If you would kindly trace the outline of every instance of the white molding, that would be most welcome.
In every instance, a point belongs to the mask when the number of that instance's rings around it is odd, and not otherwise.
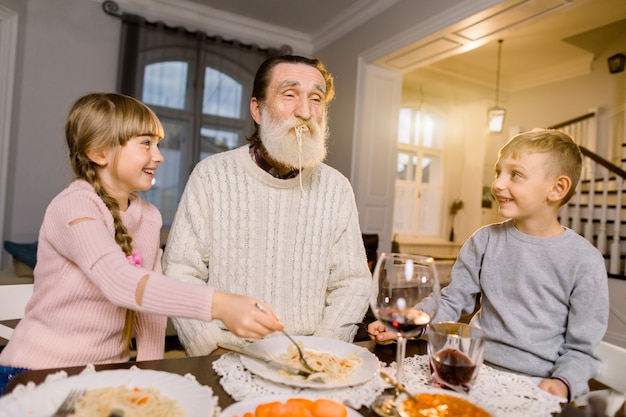
[[[466,0],[459,4],[449,8],[430,18],[424,22],[420,22],[409,29],[373,47],[361,54],[364,60],[368,62],[372,62],[400,50],[413,43],[459,22],[464,19],[474,15],[487,8],[500,4],[504,0]]]
[[[318,50],[351,31],[395,4],[400,0],[359,0],[350,8],[335,16],[325,25],[312,35],[313,43],[313,49]]]
[[[512,92],[554,83],[587,75],[592,72],[592,66],[594,59],[594,54],[590,54],[555,65],[538,69],[529,73],[523,74],[516,78],[511,78],[508,90]]]
[[[610,331],[607,331],[604,337],[604,340],[610,343],[626,348],[626,338],[623,334]]]
[[[189,30],[197,30],[205,32],[210,36],[220,36],[225,39],[236,39],[244,43],[255,44],[261,47],[279,47],[286,44],[292,47],[294,53],[308,55],[312,54],[312,44],[310,36],[302,32],[292,30],[219,10],[214,8],[183,0],[115,0],[122,11],[139,15],[150,21],[161,21],[171,26],[182,26]],[[94,0],[101,4],[103,0]]]
[[[4,223],[6,215],[8,179],[8,173],[10,140],[12,121],[12,112],[14,91],[16,59],[18,36],[18,14],[14,11],[0,5],[0,39],[3,39],[0,43],[0,235],[4,240]]]
[[[205,32],[209,35],[218,35],[226,39],[236,39],[246,43],[256,44],[261,47],[279,47],[286,44],[292,47],[294,53],[311,56],[315,51],[337,39],[398,2],[400,0],[359,0],[350,8],[328,20],[326,24],[313,34],[309,34],[264,22],[185,0],[115,0],[122,11],[140,15],[151,21],[162,21],[172,26],[183,26],[190,30],[200,30]],[[103,0],[93,0],[101,3]]]
[[[532,72],[527,73],[511,79],[508,81],[504,79],[501,83],[501,92],[509,93],[537,87],[587,75],[592,72],[593,54],[590,54],[577,58],[549,67],[544,67]],[[446,70],[440,67],[432,66],[425,70],[475,85],[489,88],[493,88],[493,82],[489,82],[467,75],[462,72]]]

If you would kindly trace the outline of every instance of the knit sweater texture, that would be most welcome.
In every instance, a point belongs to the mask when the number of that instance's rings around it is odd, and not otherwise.
[[[121,362],[129,360],[129,352],[122,338],[126,309],[130,308],[138,311],[135,327],[137,348],[137,360],[150,360],[163,358],[167,315],[200,318],[210,321],[213,289],[182,284],[161,274],[161,250],[159,246],[159,232],[163,221],[156,207],[133,194],[128,209],[121,213],[122,221],[131,236],[134,253],[141,253],[142,267],[131,265],[114,238],[114,225],[111,213],[89,183],[77,179],[52,200],[46,211],[40,231],[36,266],[34,272],[34,293],[26,308],[25,315],[16,328],[11,339],[0,355],[0,365],[33,369]],[[138,292],[138,283],[147,280],[142,297]]]
[[[249,155],[248,146],[211,156],[197,164],[187,183],[171,229],[164,256],[164,268],[167,275],[188,282],[206,284],[218,290],[256,297],[272,307],[285,325],[286,331],[296,335],[310,335],[352,341],[357,329],[349,324],[361,321],[367,308],[371,283],[353,192],[348,180],[336,170],[324,164],[303,171],[294,179],[276,179],[256,165]],[[220,340],[242,345],[246,343],[227,331],[221,322],[204,323],[200,321],[173,319],[179,336],[189,355],[203,355],[215,350]]]
[[[594,353],[594,347],[604,336],[608,321],[608,280],[604,260],[600,252],[581,236],[567,228],[558,236],[546,238],[527,235],[516,229],[512,219],[501,223],[489,225],[478,230],[463,246],[451,272],[451,284],[442,291],[440,308],[435,317],[436,321],[458,320],[461,314],[473,312],[476,294],[481,294],[481,308],[471,321],[487,333],[484,359],[497,366],[528,375],[544,378],[558,376],[565,377],[571,384],[571,396],[574,398],[588,391],[588,380],[598,373],[601,363]]]

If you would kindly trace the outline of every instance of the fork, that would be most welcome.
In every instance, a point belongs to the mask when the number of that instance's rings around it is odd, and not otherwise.
[[[300,363],[308,370],[312,372],[318,372],[308,364],[300,347],[296,341],[287,333],[284,331],[281,332],[294,344],[298,351]]]
[[[305,368],[307,370],[316,373],[314,372],[318,372],[308,364],[300,347],[296,341],[285,331],[281,332],[294,344],[297,349],[299,356],[299,361]],[[263,306],[259,303],[258,302],[254,304],[256,308],[265,314],[267,314],[267,312]]]
[[[84,394],[85,390],[81,389],[72,389],[68,394],[64,400],[59,407],[51,417],[63,417],[67,416],[72,413],[73,413],[76,400]]]

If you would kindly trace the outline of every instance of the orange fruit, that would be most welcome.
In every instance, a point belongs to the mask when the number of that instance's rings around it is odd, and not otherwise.
[[[311,410],[314,417],[347,417],[347,408],[342,404],[333,400],[327,399],[316,399]]]
[[[272,409],[277,406],[282,404],[281,402],[277,401],[273,402],[271,402],[260,404],[256,407],[255,412],[255,416],[258,417],[271,417],[274,415]]]

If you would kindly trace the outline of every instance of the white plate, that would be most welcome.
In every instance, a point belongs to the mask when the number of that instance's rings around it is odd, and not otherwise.
[[[291,398],[302,398],[315,400],[316,398],[305,395],[292,395],[288,396],[268,396],[260,398],[253,398],[237,402],[225,408],[220,415],[220,417],[242,417],[246,412],[250,412],[254,413],[256,406],[274,401],[284,402]],[[346,406],[347,410],[347,417],[362,417],[362,415],[350,407]]]
[[[368,381],[378,373],[380,365],[378,359],[368,350],[356,345],[333,339],[309,336],[292,336],[297,341],[301,341],[306,350],[331,353],[338,357],[344,357],[357,351],[362,363],[345,379],[327,383],[316,381],[300,380],[290,376],[279,373],[277,369],[259,361],[242,356],[241,360],[244,366],[251,372],[259,376],[274,382],[299,387],[324,389],[344,387],[358,385]],[[268,357],[276,359],[282,354],[286,353],[288,346],[292,343],[285,337],[273,337],[254,342],[247,346],[246,350]]]
[[[450,390],[446,390],[437,388],[428,388],[414,393],[414,395],[423,394],[442,394],[460,398],[480,408],[492,416],[497,416],[494,412],[479,404],[478,404],[467,396]],[[397,413],[400,417],[405,417],[408,415],[402,411],[404,402],[411,401],[406,394],[402,393],[398,398],[397,403],[399,405]]]
[[[123,386],[140,388],[151,386],[159,389],[162,394],[179,402],[185,411],[187,417],[208,417],[214,415],[214,402],[212,390],[208,387],[200,385],[197,381],[175,374],[159,371],[135,369],[128,370],[117,370],[101,371],[88,374],[73,376],[57,381],[44,383],[31,390],[16,392],[0,398],[0,408],[2,417],[50,417],[72,388],[94,388]]]

